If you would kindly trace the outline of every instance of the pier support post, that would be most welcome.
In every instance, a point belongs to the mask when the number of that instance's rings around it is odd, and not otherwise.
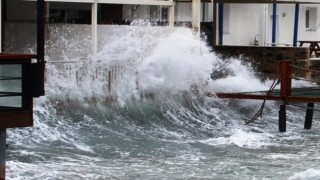
[[[280,105],[279,116],[279,131],[282,132],[286,132],[286,107],[283,103],[283,105]]]
[[[6,146],[6,128],[0,128],[0,165],[1,163],[0,172],[0,180],[5,180],[5,176],[6,162],[5,156]]]
[[[291,95],[291,90],[292,92],[291,85],[292,76],[291,78],[292,71],[291,68],[291,61],[286,60],[282,60],[284,61],[281,61],[281,72],[280,89],[280,96],[284,99]]]
[[[306,115],[305,120],[304,129],[311,129],[312,125],[313,114],[314,104],[314,103],[307,103]]]
[[[283,105],[280,105],[279,116],[279,131],[281,132],[285,132],[286,130],[286,98],[291,95],[291,90],[292,92],[291,85],[291,80],[292,80],[291,76],[292,72],[291,67],[291,61],[281,61],[281,66],[280,68],[281,70],[280,95],[283,101]]]

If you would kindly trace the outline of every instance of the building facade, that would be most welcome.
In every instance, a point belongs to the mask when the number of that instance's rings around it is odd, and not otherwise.
[[[213,0],[175,0],[100,0],[96,1],[90,0],[46,0],[46,17],[48,34],[46,38],[51,41],[55,41],[51,35],[54,27],[66,27],[62,25],[71,26],[74,30],[90,35],[90,40],[91,52],[95,52],[99,51],[99,29],[105,29],[109,28],[141,25],[145,26],[160,27],[176,27],[183,26],[193,28],[194,31],[202,32],[210,45],[218,44],[220,37],[224,42],[220,45],[251,46],[268,46],[272,45],[283,46],[292,46],[294,35],[294,25],[298,22],[298,35],[297,33],[298,40],[309,41],[320,41],[320,35],[319,31],[320,21],[319,4],[312,4],[307,1],[300,0],[298,12],[298,21],[295,21],[296,12],[296,4],[289,0],[286,0],[291,3],[278,3],[275,11],[274,4],[255,3],[238,3],[234,0],[223,3],[223,9],[216,7]],[[30,0],[26,1],[16,0],[1,0],[1,14],[3,21],[1,25],[2,49],[5,52],[15,52],[22,53],[26,51],[26,45],[29,52],[34,48],[34,43],[36,16],[36,8],[35,1]],[[220,10],[223,10],[222,19],[219,15]],[[271,42],[274,35],[276,42]],[[276,13],[276,18],[273,18],[273,13]],[[72,33],[66,38],[72,38]],[[272,22],[276,19],[276,23]]]

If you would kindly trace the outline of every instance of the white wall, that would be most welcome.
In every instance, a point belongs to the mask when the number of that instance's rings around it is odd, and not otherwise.
[[[264,15],[265,10],[265,5],[261,4],[230,4],[229,31],[224,30],[224,34],[223,45],[253,45],[254,39],[258,33],[260,37],[259,40],[261,41],[265,38],[267,43],[271,43],[272,31],[272,23],[273,5],[271,4],[267,5],[267,16]],[[320,41],[320,5],[309,4],[300,4],[299,23],[298,40]],[[295,9],[295,4],[278,4],[277,7],[277,34],[276,43],[284,44],[283,43],[289,44],[293,44],[294,23]],[[316,25],[318,29],[309,29],[305,27],[305,13],[306,9],[312,7],[317,9],[317,20]],[[263,23],[266,19],[267,24]],[[260,46],[264,44],[260,42]],[[226,13],[225,16],[229,16]]]
[[[254,44],[254,40],[256,35],[259,34],[259,16],[262,15],[264,9],[263,5],[259,4],[230,4],[230,13],[229,32],[224,32],[224,36],[223,43],[225,45],[252,45]],[[223,23],[227,23],[229,22],[225,22]]]
[[[300,12],[299,29],[298,40],[305,40],[316,41],[320,41],[320,29],[318,26],[320,23],[320,5],[310,5],[304,4],[306,5],[300,5]],[[317,9],[317,20],[316,24],[318,28],[319,29],[314,29],[312,30],[305,28],[305,12],[308,7],[316,7]]]
[[[191,22],[192,8],[191,3],[189,3],[177,2],[176,5],[175,21],[180,21],[184,22],[187,21]]]

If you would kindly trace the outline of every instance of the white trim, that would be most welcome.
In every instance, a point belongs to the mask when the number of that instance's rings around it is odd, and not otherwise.
[[[175,19],[175,6],[172,6],[168,8],[169,17],[168,18],[169,23],[169,27],[174,27]]]
[[[97,3],[114,4],[129,4],[133,5],[137,4],[142,5],[157,5],[170,6],[174,6],[174,2],[170,0],[46,0],[44,1],[51,2],[65,2],[82,3]]]
[[[192,3],[192,29],[197,32],[200,32],[200,28],[201,16],[201,0],[193,0]]]
[[[92,33],[91,31],[92,37],[92,54],[97,53],[97,43],[98,45],[97,38],[98,40],[97,35],[97,28],[98,24],[97,26],[98,16],[97,18],[98,5],[97,3],[93,3],[92,6],[92,16],[91,29]]]

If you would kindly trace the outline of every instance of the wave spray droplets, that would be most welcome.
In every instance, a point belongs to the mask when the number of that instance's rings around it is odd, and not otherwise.
[[[80,53],[71,60],[69,55],[63,56],[68,63],[48,63],[48,72],[46,88],[47,92],[46,96],[36,100],[34,116],[36,125],[32,128],[9,130],[8,169],[8,177],[12,179],[189,179],[238,179],[261,179],[266,177],[297,178],[309,173],[317,177],[317,167],[313,166],[312,159],[318,156],[316,148],[318,133],[297,131],[301,118],[294,108],[289,112],[290,125],[294,131],[281,134],[277,133],[277,111],[272,109],[273,102],[267,104],[263,120],[252,126],[244,126],[247,116],[253,115],[261,102],[257,101],[231,101],[206,97],[203,93],[222,91],[228,92],[239,91],[268,90],[268,83],[261,83],[249,66],[237,59],[221,60],[189,29],[182,28],[172,29],[168,28],[117,26],[108,26],[100,28],[100,52],[87,58]],[[302,159],[311,169],[306,169],[299,163]],[[50,33],[64,34],[58,28]],[[308,142],[309,149],[298,145]],[[87,43],[76,38],[75,43]],[[304,156],[309,152],[313,152],[314,156]],[[116,97],[111,101],[105,101],[111,97]],[[219,77],[211,80],[211,76]],[[63,42],[69,45],[73,42]]]

